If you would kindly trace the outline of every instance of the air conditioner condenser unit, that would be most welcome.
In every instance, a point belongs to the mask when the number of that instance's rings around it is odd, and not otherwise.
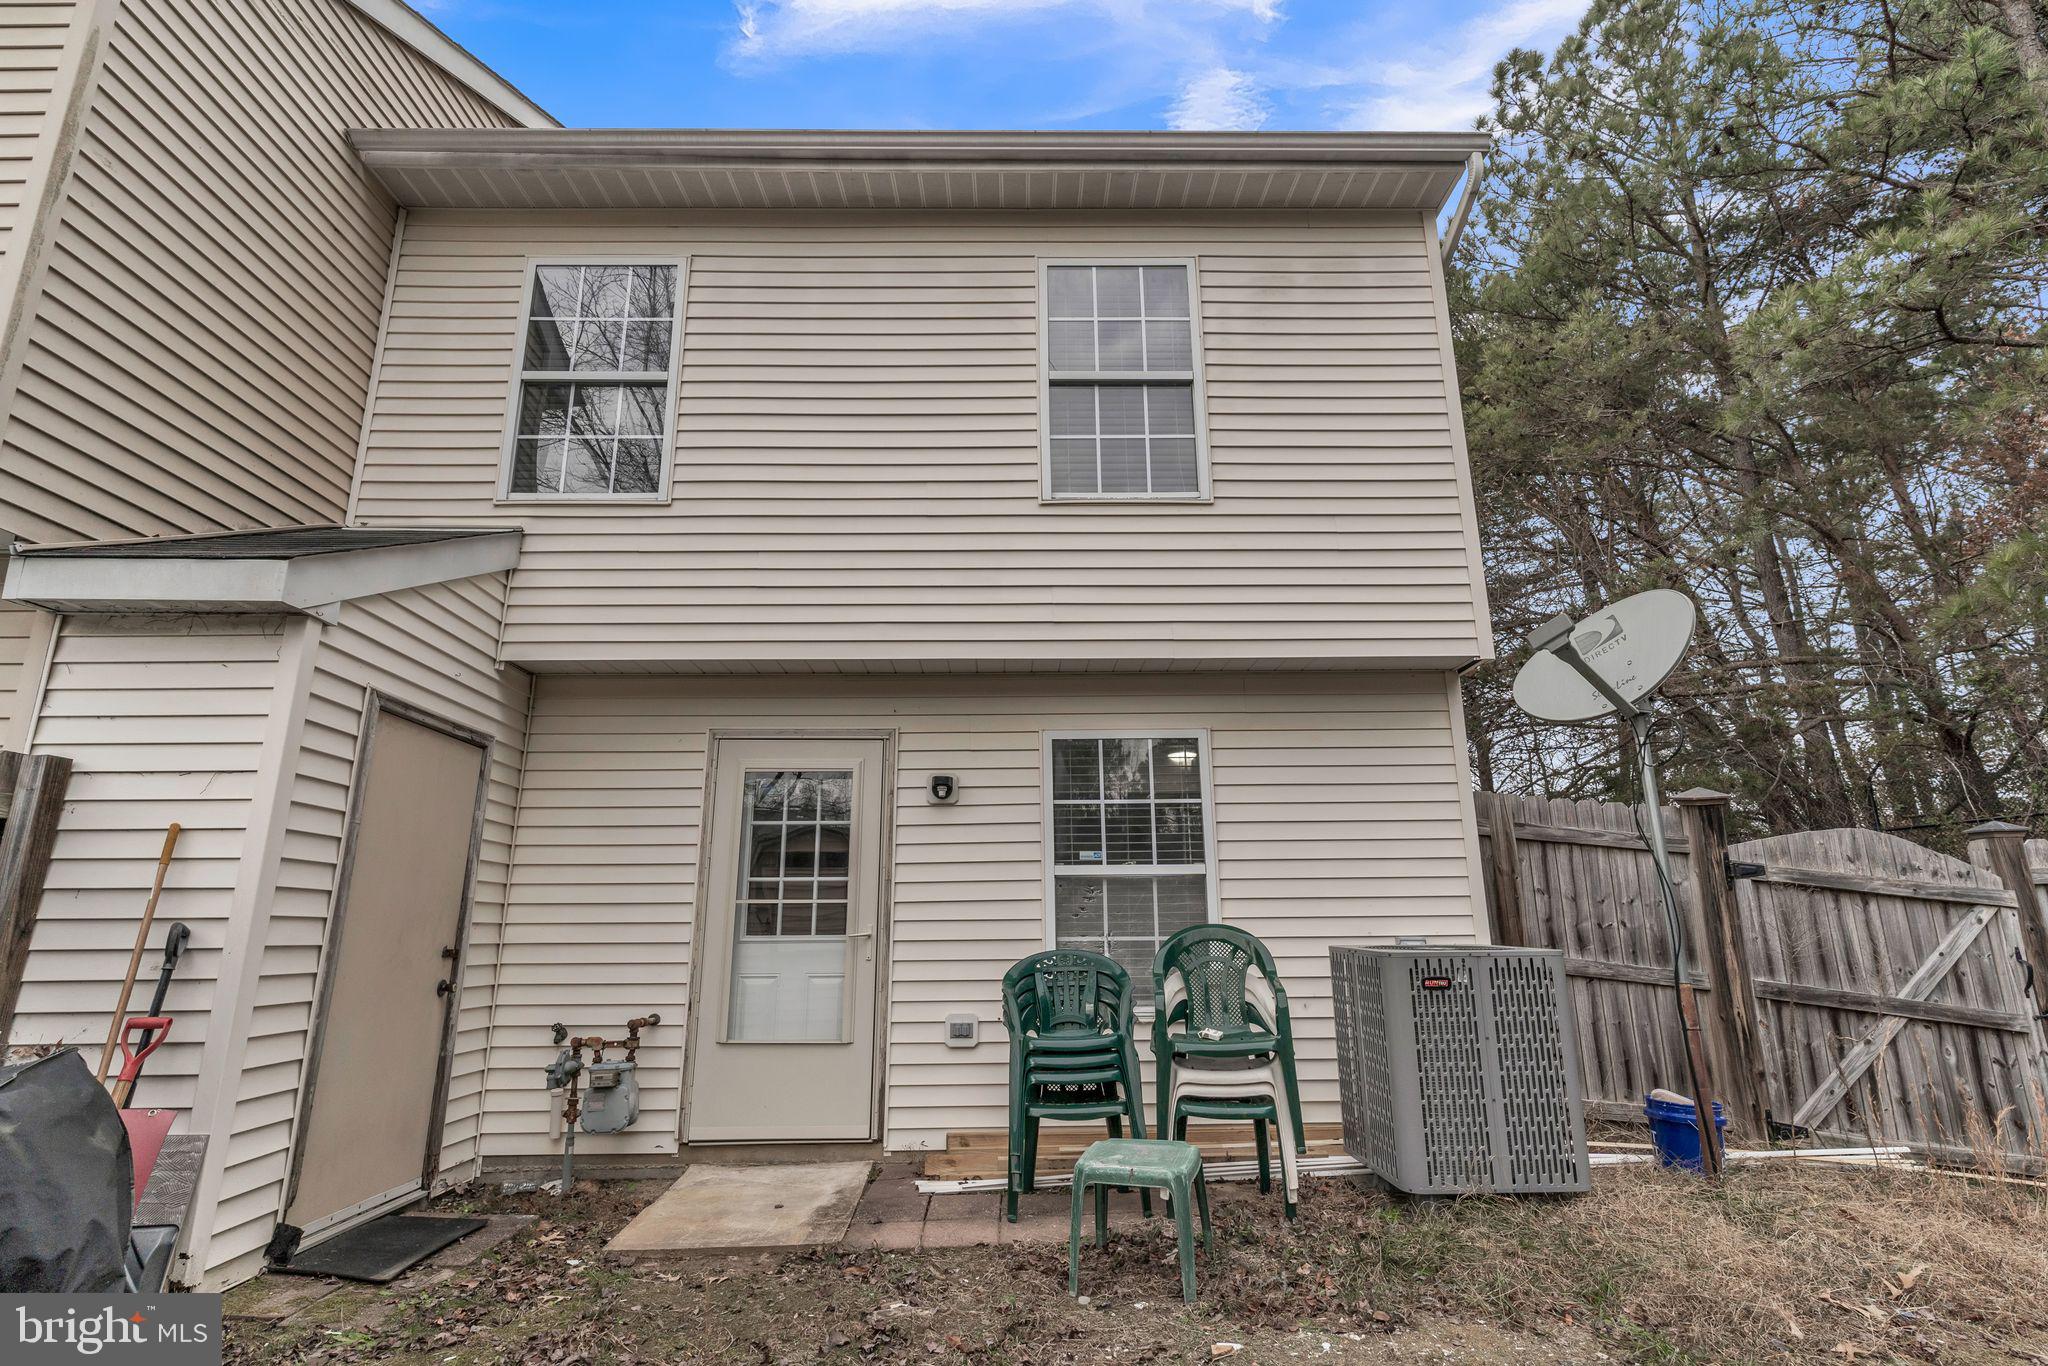
[[[1584,1192],[1590,1175],[1575,1030],[1562,951],[1517,948],[1448,946],[1373,948],[1339,946],[1331,950],[1344,1141],[1348,1154],[1398,1190],[1423,1195]]]

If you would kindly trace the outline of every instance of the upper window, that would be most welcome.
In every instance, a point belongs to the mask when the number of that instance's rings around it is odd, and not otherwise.
[[[1210,920],[1209,804],[1204,740],[1197,734],[1055,736],[1048,743],[1048,816],[1052,893],[1052,944],[1105,953],[1127,968],[1139,1001],[1151,999],[1151,961],[1160,944],[1178,930]]]
[[[568,264],[536,267],[529,296],[511,432],[506,493],[513,498],[659,498],[665,491],[677,330],[678,267],[674,265]]]
[[[1189,264],[1051,264],[1045,267],[1045,379],[1047,450],[1045,489],[1050,498],[1199,498],[1206,494],[1196,360],[1199,350],[1192,308]]]

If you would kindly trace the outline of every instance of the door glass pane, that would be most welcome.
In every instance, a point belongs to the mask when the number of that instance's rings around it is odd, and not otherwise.
[[[759,771],[745,772],[740,804],[744,817],[734,901],[736,932],[732,960],[728,1040],[738,1042],[836,1042],[845,1040],[844,1002],[848,973],[849,891],[853,773],[847,770]]]

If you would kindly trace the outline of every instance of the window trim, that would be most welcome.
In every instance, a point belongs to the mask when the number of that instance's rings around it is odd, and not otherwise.
[[[1040,501],[1042,505],[1208,504],[1213,501],[1211,479],[1198,256],[1157,255],[1132,257],[1041,256],[1036,261],[1038,344],[1039,450],[1041,464]],[[1198,490],[1192,493],[1055,494],[1052,483],[1050,395],[1054,384],[1050,360],[1050,304],[1049,269],[1064,266],[1181,266],[1187,271],[1192,369],[1190,373],[1198,482]],[[1148,381],[1123,372],[1089,372],[1061,376],[1077,383],[1144,383]],[[1179,378],[1150,382],[1181,383]]]
[[[1044,872],[1042,902],[1044,948],[1056,949],[1056,878],[1060,873],[1102,875],[1109,869],[1118,869],[1109,876],[1168,876],[1202,872],[1205,876],[1207,924],[1221,923],[1214,803],[1214,747],[1210,729],[1202,726],[1154,726],[1147,727],[1078,729],[1045,731],[1041,736],[1041,859]],[[1204,836],[1202,865],[1055,865],[1054,840],[1053,746],[1056,741],[1084,739],[1158,740],[1197,737],[1203,751],[1200,772]]]
[[[659,505],[671,502],[680,394],[680,370],[687,296],[689,258],[685,256],[623,252],[598,254],[554,254],[525,256],[513,340],[494,503],[499,506],[572,505]],[[667,422],[663,434],[659,486],[653,493],[517,493],[510,489],[522,389],[528,382],[663,383],[668,387]],[[594,266],[669,266],[677,271],[675,312],[670,341],[670,363],[665,376],[656,372],[582,372],[526,371],[523,362],[538,270],[545,267]]]

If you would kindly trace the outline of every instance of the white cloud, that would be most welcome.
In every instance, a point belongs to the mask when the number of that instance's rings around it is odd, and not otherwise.
[[[1196,75],[1185,83],[1168,116],[1169,127],[1185,131],[1223,131],[1254,130],[1262,126],[1271,113],[1271,105],[1263,96],[1256,82],[1243,72],[1219,66]]]
[[[1279,20],[1282,0],[735,0],[738,33],[731,49],[735,56],[765,60],[831,52],[886,50],[939,29],[961,30],[1032,17],[1061,9],[1091,12],[1089,22],[1128,31],[1174,31],[1191,22],[1226,16],[1246,16],[1265,24]]]
[[[1467,127],[1491,106],[1487,89],[1494,64],[1514,46],[1548,47],[1576,25],[1589,0],[1499,0],[1455,27],[1413,38],[1413,16],[1394,8],[1332,28],[1288,21],[1283,0],[733,0],[736,19],[726,59],[741,70],[845,53],[961,55],[973,43],[999,60],[1016,45],[1073,73],[1056,87],[1063,106],[1034,116],[1057,123],[1164,101],[1168,126],[1190,130],[1252,129],[1279,122],[1295,127],[1438,129]]]
[[[1359,82],[1373,92],[1349,106],[1344,122],[1370,128],[1427,129],[1466,127],[1492,107],[1488,89],[1494,64],[1513,47],[1550,45],[1576,25],[1586,8],[1587,0],[1511,0],[1460,25],[1448,46],[1370,65],[1358,72]]]

